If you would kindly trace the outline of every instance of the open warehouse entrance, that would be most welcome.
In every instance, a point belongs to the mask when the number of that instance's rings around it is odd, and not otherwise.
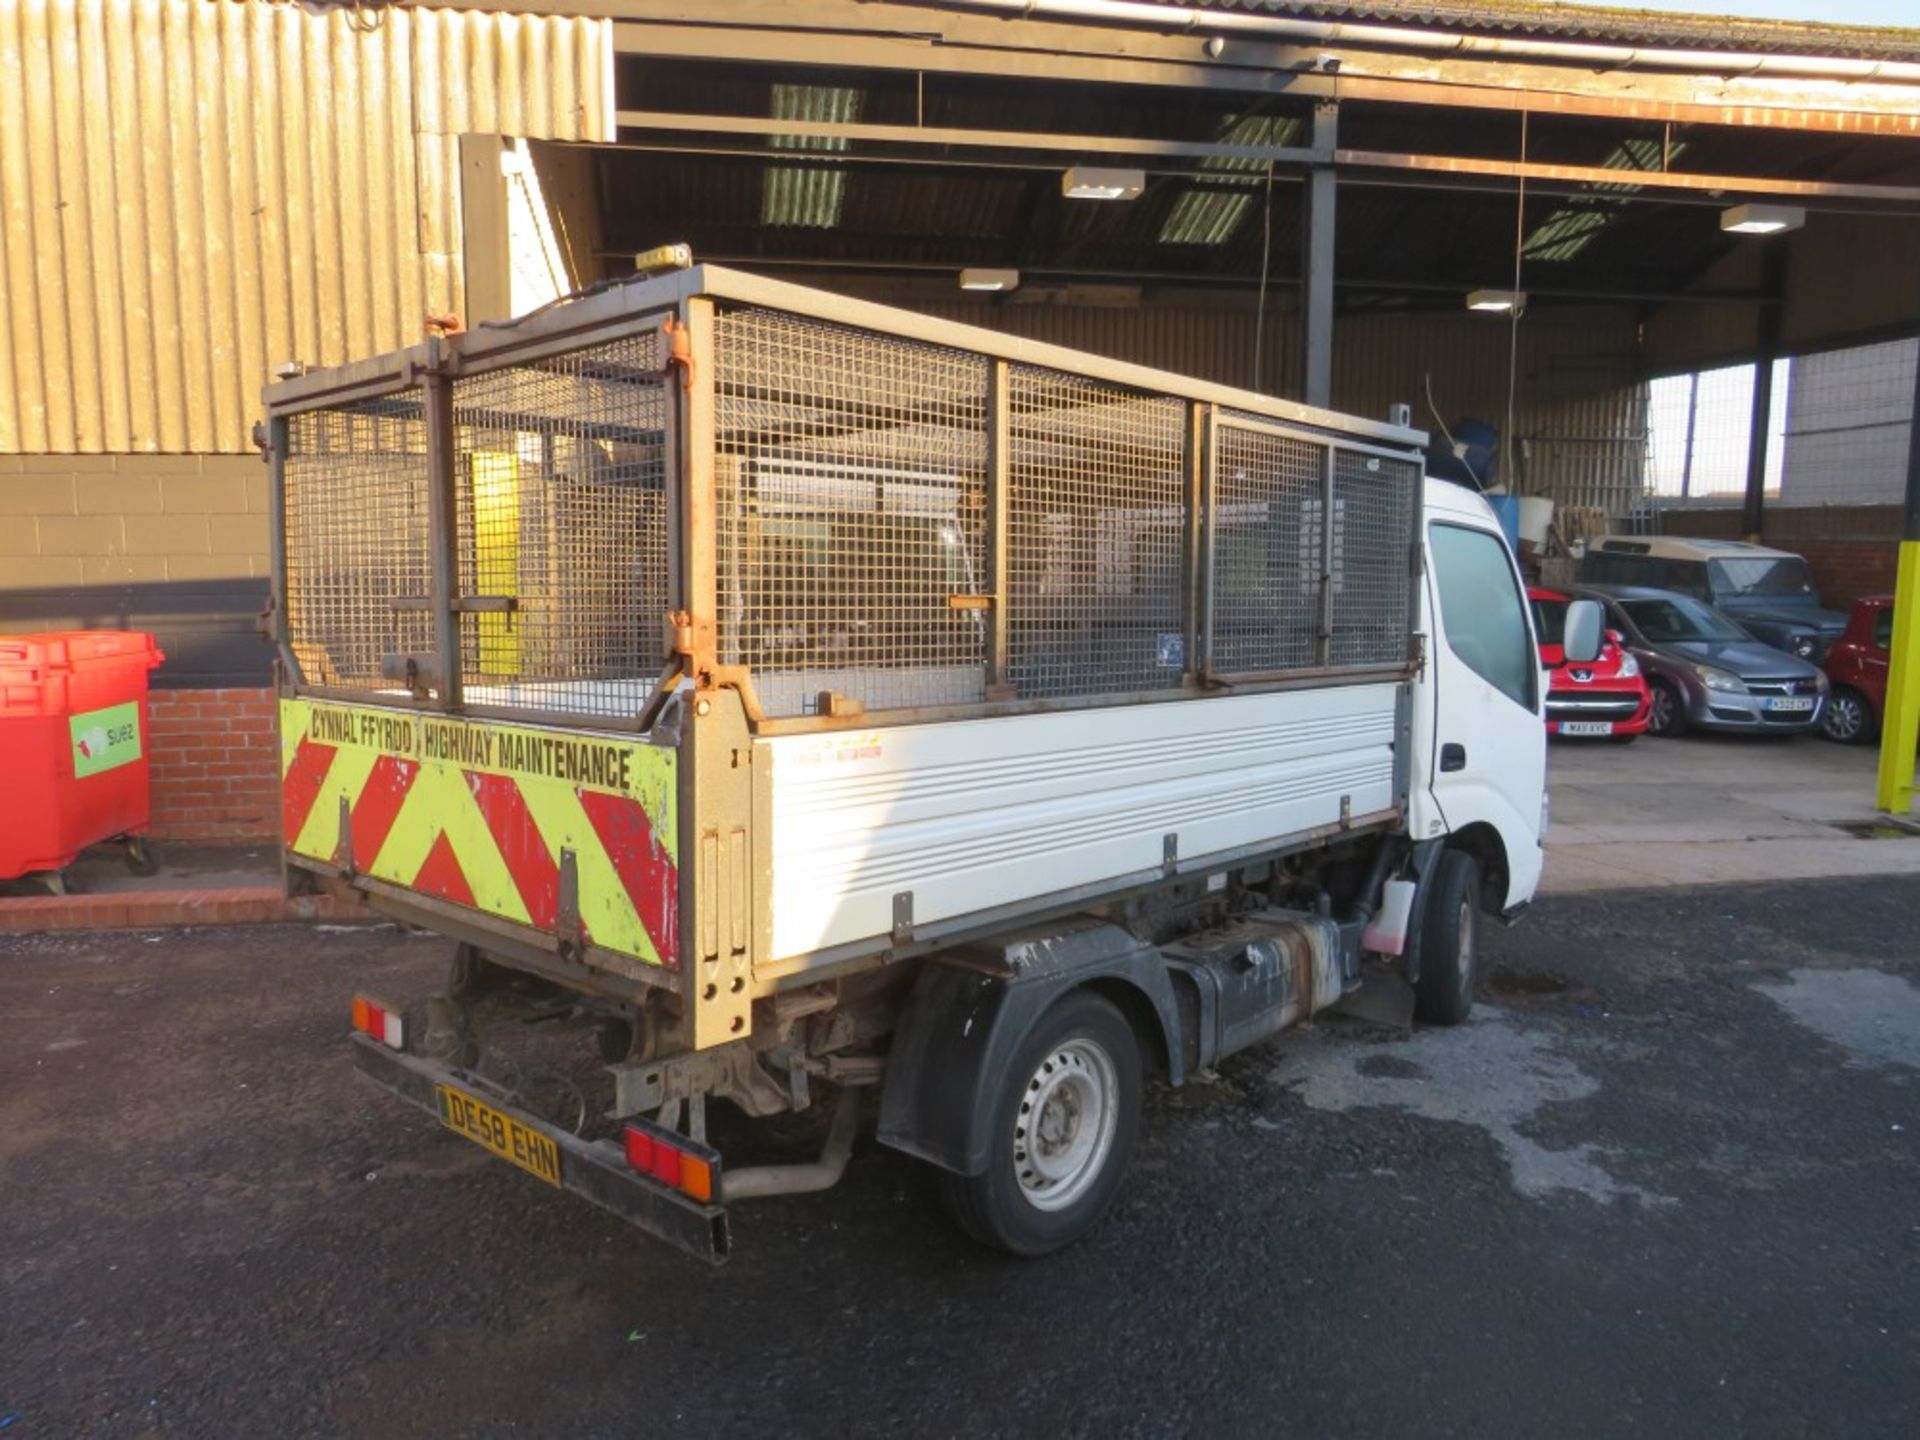
[[[1744,514],[1673,523],[1759,532],[1767,505],[1884,503],[1899,486],[1911,385],[1861,464],[1822,454],[1855,347],[1912,336],[1920,314],[1920,162],[1911,103],[1920,83],[1911,36],[1760,25],[1720,27],[1704,56],[1701,23],[1686,17],[1615,17],[1577,39],[1451,51],[1448,31],[1308,25],[1309,4],[1235,10],[1143,5],[997,7],[860,5],[738,8],[723,25],[672,6],[615,6],[617,142],[585,148],[535,146],[539,167],[569,176],[562,226],[581,275],[621,274],[637,251],[686,240],[697,257],[1371,415],[1400,402],[1435,433],[1472,421],[1503,436],[1504,484],[1641,529],[1683,502],[1720,499]],[[1675,475],[1674,386],[1705,370],[1711,379],[1689,451],[1705,483]],[[1777,361],[1781,384],[1760,394],[1751,367]],[[1516,18],[1485,4],[1461,9],[1484,22]],[[1787,385],[1794,354],[1808,356],[1799,392]]]

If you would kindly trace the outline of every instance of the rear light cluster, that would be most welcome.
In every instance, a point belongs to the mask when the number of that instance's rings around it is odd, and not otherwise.
[[[352,1005],[352,1024],[354,1029],[396,1050],[403,1050],[405,1046],[405,1023],[402,1014],[396,1009],[364,996],[355,996]]]
[[[714,1196],[714,1164],[710,1159],[684,1149],[658,1132],[629,1123],[622,1132],[627,1163],[635,1171],[677,1190],[702,1203],[711,1203]]]

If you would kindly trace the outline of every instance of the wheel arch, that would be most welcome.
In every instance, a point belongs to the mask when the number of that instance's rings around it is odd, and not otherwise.
[[[1476,860],[1480,873],[1479,906],[1484,913],[1499,917],[1505,910],[1511,874],[1506,845],[1498,829],[1486,821],[1475,821],[1449,836],[1443,848],[1464,852]]]
[[[918,976],[895,1029],[882,1088],[878,1137],[881,1142],[958,1175],[976,1174],[986,1167],[997,1085],[1025,1037],[1051,1007],[1076,990],[1089,989],[1115,1005],[1139,1041],[1143,1065],[1158,1065],[1172,1085],[1183,1083],[1186,1071],[1179,1008],[1166,964],[1158,952],[1119,927],[1101,922],[1082,922],[1052,934],[1024,936],[929,959]]]
[[[1177,1068],[1174,1059],[1174,1045],[1179,1042],[1179,1032],[1170,1034],[1152,997],[1128,976],[1102,975],[1089,980],[1081,987],[1102,996],[1116,1007],[1133,1031],[1143,1060],[1151,1072],[1172,1080]],[[1184,1057],[1185,1049],[1182,1043],[1180,1052]]]

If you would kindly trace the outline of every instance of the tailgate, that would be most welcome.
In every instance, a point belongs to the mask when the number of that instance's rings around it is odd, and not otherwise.
[[[564,945],[595,948],[649,966],[677,968],[679,952],[676,751],[639,737],[469,720],[385,707],[283,697],[280,703],[283,840],[287,852],[313,868],[363,876],[555,937]]]

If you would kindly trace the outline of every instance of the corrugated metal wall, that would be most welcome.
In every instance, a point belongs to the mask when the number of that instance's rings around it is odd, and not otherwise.
[[[1520,321],[1514,429],[1524,440],[1522,477],[1528,489],[1569,505],[1598,506],[1620,514],[1642,497],[1646,455],[1646,388],[1635,379],[1635,318],[1618,310],[1535,310]],[[1510,327],[1498,317],[1455,315],[1343,316],[1336,322],[1334,405],[1341,410],[1384,418],[1393,403],[1411,404],[1416,427],[1436,429],[1425,395],[1430,375],[1434,404],[1448,425],[1469,416],[1504,428],[1507,399]],[[892,302],[949,318],[1236,385],[1253,385],[1254,328],[1251,310],[1154,304],[1116,307],[928,300],[899,294]],[[1271,316],[1262,337],[1261,389],[1284,395],[1299,393],[1299,334],[1296,316]]]
[[[310,9],[251,0],[0,0],[0,452],[242,452],[268,372],[287,358],[330,364],[416,339],[425,313],[462,307],[458,137],[463,131],[578,140],[612,138],[611,30],[598,20],[365,7]]]

